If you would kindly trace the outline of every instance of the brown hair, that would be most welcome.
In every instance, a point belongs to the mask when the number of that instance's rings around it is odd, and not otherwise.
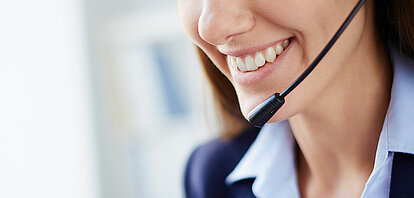
[[[374,0],[374,11],[376,27],[382,41],[386,46],[390,43],[394,43],[399,46],[401,51],[414,59],[414,1],[410,0]]]
[[[216,113],[219,119],[220,123],[220,131],[223,138],[229,138],[237,134],[249,126],[249,124],[242,115],[236,93],[232,84],[231,83],[212,62],[204,52],[198,47],[196,49],[208,81],[211,86],[212,95],[214,102]]]
[[[387,47],[389,43],[393,43],[397,44],[402,52],[414,58],[414,1],[410,0],[374,0],[374,16],[375,24],[381,40]],[[249,125],[241,113],[236,93],[233,86],[230,82],[218,69],[201,49],[197,46],[197,52],[200,58],[204,71],[211,86],[211,89],[214,101],[216,105],[216,112],[221,120],[221,133],[223,137],[228,138],[240,133],[243,129],[248,127]]]

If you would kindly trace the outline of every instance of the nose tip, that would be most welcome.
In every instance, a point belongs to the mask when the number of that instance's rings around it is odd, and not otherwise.
[[[211,2],[208,4],[204,4],[203,10],[200,16],[198,23],[198,29],[200,37],[206,42],[216,46],[225,44],[231,37],[235,35],[240,34],[247,32],[252,29],[255,23],[254,15],[246,8],[238,8],[234,5],[234,1],[232,2],[219,0],[217,1]]]

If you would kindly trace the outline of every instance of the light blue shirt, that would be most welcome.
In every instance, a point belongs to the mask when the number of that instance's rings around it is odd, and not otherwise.
[[[408,57],[401,54],[397,48],[391,46],[390,55],[394,72],[390,103],[385,118],[377,147],[373,171],[365,185],[361,198],[385,198],[389,196],[393,156],[393,152],[401,152],[414,154],[414,61]],[[226,179],[226,183],[230,184],[243,179],[252,178],[256,178],[252,186],[253,193],[256,197],[263,198],[299,198],[300,194],[298,189],[296,171],[295,141],[287,120],[276,123],[266,124],[260,131],[258,136],[236,167],[229,175]]]

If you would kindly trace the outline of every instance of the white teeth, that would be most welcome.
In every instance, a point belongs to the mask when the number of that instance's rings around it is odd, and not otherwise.
[[[283,49],[286,49],[287,48],[289,44],[289,40],[284,40],[286,41],[283,41],[282,45]]]
[[[262,53],[258,52],[257,52],[255,56],[255,63],[257,67],[260,67],[264,65],[265,63],[265,58]]]
[[[230,58],[231,62],[231,66],[235,69],[237,69],[237,65],[234,58]]]
[[[280,55],[283,51],[283,47],[279,44],[277,44],[275,49],[276,55]]]
[[[247,68],[245,64],[240,57],[237,57],[236,60],[237,67],[242,71],[247,71]]]
[[[249,55],[245,57],[245,61],[247,69],[247,70],[252,71],[252,70],[256,70],[258,67],[255,63],[254,58],[253,60],[252,56]]]
[[[237,66],[233,57],[229,56],[227,56],[227,61],[228,65],[232,67],[234,69],[238,68],[237,67]]]
[[[229,56],[227,56],[227,65],[231,67],[233,67],[233,65],[231,63],[231,59],[233,59]]]
[[[257,52],[253,55],[248,55],[244,58],[244,62],[241,57],[236,57],[228,56],[227,59],[227,64],[231,67],[235,69],[237,69],[237,68],[241,71],[250,71],[257,70],[258,68],[263,66],[266,62],[270,62],[270,63],[274,62],[277,56],[283,53],[284,49],[286,49],[289,45],[290,44],[289,40],[285,40],[274,47],[270,47],[268,48],[264,51]]]
[[[269,62],[273,62],[276,58],[276,54],[274,49],[272,48],[274,47],[269,47],[268,49],[267,47],[266,54],[266,61]]]

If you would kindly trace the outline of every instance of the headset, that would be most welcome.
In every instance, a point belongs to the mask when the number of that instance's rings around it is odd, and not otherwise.
[[[248,113],[248,120],[254,127],[261,128],[264,124],[268,122],[273,115],[280,109],[285,102],[284,98],[302,82],[312,71],[331,48],[337,40],[342,34],[346,28],[363,5],[365,2],[365,0],[360,0],[331,39],[319,54],[303,73],[287,88],[281,93],[276,93],[269,97],[264,101],[253,109],[252,111]]]

